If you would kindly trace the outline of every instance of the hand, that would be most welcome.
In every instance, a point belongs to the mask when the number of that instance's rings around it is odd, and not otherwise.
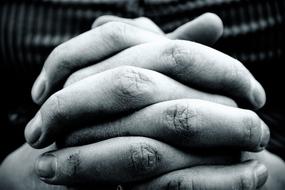
[[[103,72],[105,70],[122,65],[124,61],[132,65],[144,67],[164,73],[186,84],[197,86],[208,91],[222,91],[226,94],[230,95],[237,100],[241,99],[254,107],[259,107],[263,105],[265,101],[265,94],[261,86],[245,68],[245,67],[236,60],[210,48],[192,42],[182,41],[174,41],[165,39],[161,41],[143,44],[126,50],[102,62],[87,68],[89,74],[102,72],[96,76],[104,83],[110,81],[111,88],[115,88],[115,91],[121,91],[126,94],[136,93],[137,89],[128,88],[130,87],[138,87],[140,80],[145,83],[150,82],[154,84],[146,84],[146,87],[154,88],[157,86],[156,92],[162,93],[152,100],[146,100],[146,103],[134,102],[142,105],[136,105],[125,110],[118,110],[117,112],[127,111],[140,108],[158,102],[180,98],[198,98],[231,105],[236,105],[231,99],[221,95],[215,95],[196,90],[185,86],[161,74],[152,71],[136,68],[127,67]],[[45,81],[55,81],[50,77],[43,77],[46,73],[50,73],[57,78],[64,78],[64,73],[54,68],[61,68],[66,63],[74,67],[70,70],[75,70],[77,62],[72,57],[77,52],[68,51],[68,55],[58,50],[64,48],[57,48],[51,55],[47,61],[44,68],[35,85],[35,90],[39,84],[48,83]],[[92,47],[91,39],[98,39],[102,41],[107,40],[99,37],[102,34],[106,34],[110,33],[110,23],[106,30],[106,24],[93,31],[95,35],[93,36],[88,32],[75,39],[71,40],[61,47],[71,50],[81,42],[79,49],[87,47]],[[85,65],[84,61],[89,60],[96,59],[98,51],[93,54],[87,51],[82,51],[87,54],[77,54],[77,59],[81,59],[81,64]],[[52,96],[50,102],[57,102],[59,92]],[[129,25],[116,24],[115,26],[121,27],[125,27],[124,31],[128,30]],[[153,92],[140,92],[151,97]],[[100,83],[98,89],[106,87]],[[124,36],[122,41],[127,41],[128,37]],[[104,32],[96,33],[96,31],[104,30]],[[144,59],[137,59],[137,57],[144,57]],[[171,85],[168,89],[163,87]],[[109,52],[105,48],[103,52]],[[176,91],[171,90],[177,87]],[[104,75],[108,79],[105,81]],[[115,83],[111,80],[117,80]],[[140,90],[149,90],[146,88]],[[29,129],[25,131],[28,134]],[[109,91],[113,89],[105,89]],[[122,99],[117,102],[125,100]]]
[[[44,181],[55,184],[84,183],[101,183],[99,182],[118,183],[131,182],[141,180],[175,170],[187,167],[209,164],[223,164],[232,162],[231,155],[214,154],[208,151],[203,154],[193,151],[179,151],[172,147],[158,141],[140,137],[128,137],[123,138],[115,138],[93,144],[62,149],[42,156],[39,160],[48,160],[44,158],[55,158],[50,162],[56,163],[57,168],[52,168],[50,164],[39,164],[37,171]],[[242,150],[260,150],[262,145],[267,143],[269,136],[267,127],[262,122],[256,115],[250,114],[245,110],[238,109],[207,102],[194,100],[175,100],[177,101],[165,102],[153,105],[152,110],[145,110],[154,115],[148,118],[151,130],[158,132],[153,136],[161,137],[173,142],[181,137],[185,137],[184,146],[192,148],[194,144],[197,148],[205,149],[205,145],[214,149],[219,149],[219,147],[224,147],[226,141],[228,148],[238,148]],[[217,130],[213,131],[207,131],[212,123],[217,123]],[[73,118],[68,116],[61,119],[61,121],[66,122],[65,118]],[[69,158],[74,158],[77,160],[70,163]],[[72,168],[71,172],[66,172],[65,168]],[[228,122],[222,122],[226,116],[228,118]],[[200,119],[191,114],[196,112]],[[160,118],[168,118],[165,122]],[[221,141],[214,137],[222,137]],[[49,168],[42,168],[42,166],[49,166]],[[122,124],[123,127],[125,122],[117,122]],[[232,123],[236,123],[236,126],[231,126]],[[160,131],[164,126],[166,130]],[[188,135],[193,138],[186,139]],[[140,117],[132,117],[136,120]],[[161,126],[152,124],[160,124],[162,121]],[[205,136],[198,136],[203,133]],[[142,135],[139,131],[137,135]],[[201,120],[205,122],[196,122]],[[112,131],[116,134],[116,130]]]
[[[7,158],[3,163],[1,167],[1,175],[4,182],[12,182],[5,187],[6,184],[1,183],[1,188],[14,189],[24,188],[30,189],[34,188],[39,189],[65,189],[65,187],[53,186],[48,185],[40,181],[36,176],[33,169],[33,162],[37,156],[46,151],[50,149],[48,148],[41,150],[36,150],[29,147],[26,145],[19,149],[9,156]],[[205,14],[192,22],[188,23],[174,32],[167,35],[171,38],[177,38],[194,40],[196,39],[203,43],[210,44],[218,38],[221,33],[221,26],[218,18],[211,14]],[[152,22],[144,18],[141,18],[132,23],[143,23],[144,26],[151,25]],[[103,20],[106,21],[106,18],[112,18],[110,17],[102,17],[97,20],[96,24],[102,23]],[[204,33],[203,38],[199,39],[199,35]],[[208,34],[203,31],[212,31]],[[204,30],[210,28],[213,30]],[[21,162],[19,162],[19,158],[21,158]],[[24,162],[25,164],[20,164]]]
[[[86,125],[91,122],[99,121],[104,118],[140,109],[149,105],[169,100],[185,98],[192,98],[199,97],[211,100],[228,100],[220,96],[214,96],[188,87],[171,79],[166,76],[153,71],[134,67],[119,67],[119,68],[108,70],[92,76],[80,81],[75,84],[57,92],[48,99],[34,118],[28,125],[25,131],[27,141],[34,147],[43,147],[53,142],[68,128],[70,129],[79,125]],[[192,80],[195,76],[195,81],[206,85],[206,81],[212,83],[211,88],[230,90],[233,95],[245,93],[244,98],[250,102],[255,99],[255,95],[259,96],[264,91],[259,84],[246,70],[243,72],[232,71],[233,65],[241,70],[245,68],[233,59],[226,57],[228,60],[224,63],[220,60],[218,60],[219,56],[223,57],[223,54],[215,51],[211,52],[209,48],[198,45],[196,49],[199,48],[208,52],[204,60],[206,64],[192,64],[193,67],[197,65],[198,69],[191,70],[191,76],[178,72],[180,77],[184,80]],[[195,60],[195,56],[191,55],[194,61],[189,64],[186,56],[178,66],[182,68],[200,59]],[[176,44],[185,45],[185,48],[193,48],[196,44],[179,41],[175,41]],[[171,64],[160,65],[159,70],[166,70]],[[168,45],[172,45],[173,42],[160,43],[162,48]],[[207,64],[207,57],[209,62],[216,60],[218,64]],[[240,88],[236,88],[235,94],[232,90],[232,86],[240,86]],[[180,71],[188,73],[186,68]],[[230,86],[230,82],[237,83]],[[153,45],[158,46],[149,42],[149,46]],[[168,68],[171,72],[175,69]],[[228,74],[233,72],[238,74]],[[222,74],[227,72],[227,76]],[[75,122],[80,120],[80,124]],[[171,73],[175,76],[175,72]]]
[[[4,181],[8,182],[12,182],[12,185],[17,189],[19,189],[14,186],[20,185],[20,187],[31,189],[30,184],[34,188],[39,188],[44,189],[54,188],[54,186],[49,186],[43,183],[35,177],[34,170],[32,169],[33,163],[36,157],[41,153],[49,149],[45,149],[41,151],[32,149],[25,145],[18,150],[11,154],[2,165],[1,171],[5,178],[3,176]],[[206,43],[212,43],[220,35],[221,27],[218,22],[213,21],[219,21],[215,15],[209,14],[205,14],[192,22],[188,23],[174,32],[167,35],[171,38],[181,38],[181,39],[185,38],[195,40],[201,33],[205,33],[204,37],[198,40]],[[145,27],[152,22],[144,18],[136,19],[135,23],[143,23]],[[25,159],[26,165],[19,164],[19,158],[24,158],[28,157],[28,159]],[[102,25],[102,21],[110,17],[102,17],[98,20]],[[210,31],[204,28],[209,28],[214,29],[208,34],[202,31]],[[14,175],[8,175],[7,171],[10,171],[14,173]],[[5,184],[1,184],[2,188]],[[12,189],[10,185],[8,189]],[[8,180],[4,180],[8,178]],[[21,185],[26,184],[23,186]],[[217,34],[214,33],[217,32]]]
[[[148,32],[122,23],[116,23],[112,22],[79,36],[72,40],[57,47],[49,57],[46,62],[41,73],[34,85],[32,92],[32,96],[35,102],[42,103],[54,90],[59,88],[60,84],[63,84],[67,77],[73,72],[79,69],[95,63],[105,58],[110,56],[119,51],[138,44],[153,41],[165,40],[167,38],[161,35],[156,35],[152,32]],[[179,28],[171,34],[167,35],[175,38],[190,39],[197,38],[204,39],[206,44],[206,39],[208,39],[208,43],[213,43],[213,39],[217,39],[221,35],[222,27],[221,21],[211,14],[207,14]],[[91,67],[82,72],[76,73],[71,78],[74,80],[69,80],[67,83],[73,82],[90,75],[96,73]],[[113,65],[106,63],[101,65],[97,70],[97,72],[123,64],[124,65],[136,65],[131,57],[132,62],[126,62]],[[260,107],[265,103],[264,91],[260,96],[255,97],[257,102],[255,106]],[[171,48],[168,48],[169,52],[157,52],[157,55],[164,53],[169,55],[169,61],[171,61]],[[172,52],[179,57],[179,47],[172,47],[178,50]],[[141,52],[130,52],[135,56]],[[150,66],[145,64],[144,68]],[[141,58],[145,55],[140,55]],[[241,71],[237,70],[237,72],[243,72]],[[202,35],[205,38],[201,38]],[[83,54],[80,52],[86,52]],[[146,57],[152,57],[147,55]]]
[[[53,183],[60,183],[60,178],[59,181],[54,180],[56,181],[51,181],[52,184]],[[87,149],[89,151],[92,150],[90,147]],[[82,81],[84,80],[81,81],[76,84],[79,84],[80,82],[84,83]],[[47,182],[50,182],[48,179],[47,178]],[[68,86],[66,89],[70,89]],[[215,160],[211,158],[213,162]],[[91,168],[89,165],[87,168]],[[87,180],[89,179],[87,178],[83,178]],[[116,149],[120,150],[120,148],[115,149],[118,150]],[[256,184],[253,184],[257,186],[257,182]],[[156,78],[158,77],[154,77],[152,78]],[[73,86],[75,85],[72,85],[69,87]],[[105,72],[100,73],[102,74]],[[107,152],[109,151],[104,150]],[[49,101],[48,99],[47,103]],[[105,77],[108,78],[110,77]],[[53,153],[56,154],[58,153]],[[108,158],[110,157],[109,155]],[[120,167],[120,164],[117,165],[119,165]],[[132,179],[135,180],[137,179]],[[108,72],[107,70],[106,72]],[[162,81],[164,81],[163,79]],[[145,141],[147,141],[146,139]],[[59,154],[60,155],[60,151]],[[63,168],[65,168],[64,166]],[[88,171],[87,169],[86,172],[87,171]],[[132,72],[131,71],[131,73],[132,73]],[[119,75],[120,75],[120,74],[119,73]],[[175,75],[174,74],[174,76],[175,76]],[[86,80],[87,80],[87,79],[86,78]],[[171,83],[170,82],[170,84],[171,84]],[[178,89],[179,89],[179,88],[178,87]],[[249,102],[250,102],[250,101],[249,100]],[[44,104],[44,106],[45,106],[45,105]],[[262,132],[262,129],[261,130]],[[104,142],[104,141],[103,140],[103,142]],[[136,142],[137,142],[137,141],[136,140]],[[94,143],[94,145],[95,145],[95,144]],[[91,145],[90,144],[90,146],[91,146]],[[83,149],[84,151],[84,148]],[[92,152],[93,151],[91,151],[91,152]],[[63,152],[63,154],[64,154],[64,153]],[[62,155],[62,154],[61,153],[61,155]],[[83,153],[83,155],[84,155],[84,154]],[[59,156],[59,157],[60,157],[61,156]],[[87,160],[88,160],[88,159],[87,158]],[[101,163],[101,162],[100,161],[100,163]],[[164,169],[165,169],[165,168],[164,167]],[[166,169],[167,169],[167,168],[166,167]],[[87,172],[87,173],[88,173],[89,172]],[[68,179],[68,181],[69,181],[69,180]],[[122,164],[123,165],[122,163],[121,166]],[[84,170],[84,171],[85,171],[85,170]]]
[[[281,79],[282,74],[278,72],[278,68],[274,67],[270,67],[268,71],[268,65],[266,70],[267,74],[271,72],[270,82],[265,80],[265,77],[260,77],[264,80],[262,82],[270,86],[266,86],[270,91],[266,108],[257,111],[261,116],[261,117],[265,119],[266,123],[268,123],[270,127],[277,128],[272,130],[277,130],[278,128],[283,126],[282,123],[284,120],[282,116],[283,115],[282,108],[283,103],[282,98],[282,92],[280,92],[277,84]],[[279,161],[279,164],[271,164],[275,162],[267,162],[267,166],[270,170],[275,171],[275,170],[279,171],[279,174],[270,174],[269,181],[266,186],[270,189],[283,189],[284,183],[282,187],[282,182],[285,179],[279,179],[284,169],[282,161]],[[136,25],[139,27],[143,27],[147,26],[146,30],[147,29],[152,30],[156,29],[158,34],[162,32],[153,24],[147,24],[147,22],[139,22],[137,23],[132,20],[128,19],[124,19],[116,17],[110,16],[104,16],[97,20],[94,24],[95,28],[96,27],[103,24],[107,22],[114,21],[124,22],[129,24]],[[283,142],[279,140],[282,138],[274,138],[275,134],[272,141],[273,141],[275,145],[279,143],[279,149],[277,150],[280,155],[283,150],[282,147]],[[194,39],[199,39],[198,42],[206,44],[211,44],[207,43],[208,37],[212,35],[206,35],[202,35],[202,38],[206,39],[206,43],[201,41],[201,38],[198,37],[201,32],[197,32],[196,37],[194,32]],[[264,154],[260,154],[259,159],[262,163],[266,162],[262,159],[262,155],[266,160],[272,160],[268,158],[271,158],[274,160],[278,160],[275,155],[267,156]],[[79,77],[71,77],[70,79],[76,79],[75,80],[68,80],[72,83],[72,81],[77,81],[76,78],[80,79],[80,72],[77,72]],[[255,73],[255,74],[264,76],[265,73]],[[272,92],[274,94],[278,94],[278,96],[272,96]],[[193,33],[187,31],[183,34]],[[199,23],[200,27],[204,23]],[[82,77],[84,76],[84,72],[82,72]],[[271,183],[270,181],[275,181],[277,182]],[[189,40],[186,38],[180,38],[182,39]],[[279,184],[279,188],[275,186]],[[253,71],[256,70],[252,67]],[[210,29],[205,31],[211,31]],[[269,155],[271,153],[266,153]],[[261,65],[257,66],[260,67]],[[68,139],[71,140],[71,138]],[[271,185],[274,184],[274,186]]]

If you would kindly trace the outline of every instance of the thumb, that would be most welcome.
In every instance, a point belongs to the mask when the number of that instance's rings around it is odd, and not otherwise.
[[[210,13],[206,13],[189,22],[179,27],[174,31],[166,35],[171,39],[179,39],[193,41],[203,44],[207,45],[211,45],[213,44],[222,36],[223,32],[223,25],[222,21],[216,14]]]

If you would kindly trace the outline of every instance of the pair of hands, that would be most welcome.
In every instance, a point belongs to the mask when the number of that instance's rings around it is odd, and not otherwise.
[[[32,96],[35,102],[40,104],[44,103],[39,111],[26,127],[25,134],[28,143],[35,148],[47,148],[39,150],[33,149],[25,145],[8,157],[0,167],[7,174],[3,176],[7,183],[16,186],[24,183],[30,189],[64,189],[70,186],[80,190],[86,186],[107,189],[116,184],[132,183],[132,189],[193,189],[197,188],[208,189],[255,189],[263,186],[267,177],[267,167],[278,163],[274,170],[268,172],[274,176],[284,169],[282,161],[265,151],[259,154],[247,153],[240,155],[240,151],[262,151],[269,141],[269,129],[253,111],[237,108],[237,103],[251,109],[258,109],[265,104],[265,94],[263,88],[240,62],[211,48],[186,40],[196,41],[208,45],[214,43],[222,33],[222,23],[215,15],[206,14],[182,26],[172,33],[165,35],[154,23],[144,18],[132,20],[115,17],[101,17],[94,24],[94,29],[83,34],[57,47],[48,58],[32,90]],[[8,171],[16,171],[20,171],[16,178],[9,178]],[[266,185],[272,187],[276,181],[275,177],[269,179]],[[23,166],[19,165],[19,156],[27,163]],[[47,185],[46,183],[64,185],[60,186]],[[64,89],[59,89],[64,83]]]

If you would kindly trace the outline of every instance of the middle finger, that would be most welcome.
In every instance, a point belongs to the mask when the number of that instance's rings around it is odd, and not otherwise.
[[[261,119],[252,111],[226,106],[205,101],[189,99],[184,99],[180,100],[175,100],[154,104],[127,116],[113,121],[109,121],[104,123],[100,123],[85,127],[67,134],[65,138],[60,139],[59,145],[64,146],[75,146],[92,143],[119,136],[143,136],[156,139],[171,144],[191,148],[225,148],[232,149],[234,148],[245,151],[260,151],[266,146],[269,140],[269,129]]]

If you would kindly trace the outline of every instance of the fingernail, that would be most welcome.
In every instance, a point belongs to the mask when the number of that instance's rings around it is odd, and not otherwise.
[[[268,145],[270,138],[270,133],[269,129],[263,121],[260,122],[262,122],[261,125],[261,134],[262,132],[261,137],[260,147],[262,148],[264,148]]]
[[[255,169],[255,174],[257,182],[256,185],[257,183],[256,188],[257,188],[261,187],[266,181],[268,176],[268,172],[266,167],[262,164],[259,164]]]
[[[35,103],[41,103],[42,98],[45,93],[46,87],[46,83],[45,76],[44,72],[42,72],[37,79],[32,89],[32,97]]]
[[[259,82],[255,81],[256,82],[252,82],[254,83],[253,98],[253,102],[255,107],[259,109],[259,108],[263,107],[266,101],[266,96],[265,92],[263,88]]]
[[[45,154],[39,158],[36,165],[36,171],[39,177],[44,178],[51,178],[55,176],[56,166],[56,157],[54,155],[50,154]]]
[[[26,128],[25,131],[25,137],[27,142],[31,145],[35,144],[39,139],[41,135],[42,132],[41,129],[42,120],[41,122],[41,116],[38,112],[35,117],[28,123]]]

